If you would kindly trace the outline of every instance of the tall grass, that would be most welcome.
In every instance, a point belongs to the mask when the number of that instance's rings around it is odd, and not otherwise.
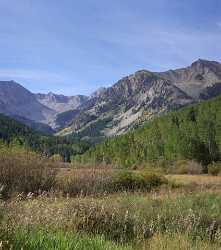
[[[83,196],[92,195],[101,195],[108,192],[111,192],[112,186],[113,169],[99,169],[91,168],[89,169],[73,169],[69,171],[63,171],[64,173],[61,172],[58,176],[56,188],[61,192],[64,194],[69,194],[70,196],[74,196],[85,195]]]
[[[221,198],[218,194],[184,195],[168,198],[160,198],[140,197],[139,195],[125,194],[100,199],[88,198],[80,198],[63,200],[56,200],[47,198],[24,202],[18,202],[10,204],[7,208],[10,218],[16,224],[22,224],[29,227],[38,227],[50,230],[56,229],[65,231],[67,230],[79,233],[96,234],[104,235],[107,239],[122,242],[134,240],[142,240],[151,238],[155,233],[185,233],[193,238],[198,238],[209,241],[219,242],[221,238]]]

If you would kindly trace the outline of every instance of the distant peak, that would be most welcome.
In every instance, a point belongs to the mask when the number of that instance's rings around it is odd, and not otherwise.
[[[192,63],[191,66],[199,65],[203,65],[216,64],[220,64],[220,63],[216,61],[212,61],[204,59],[199,58],[199,59]]]
[[[193,66],[197,64],[202,64],[207,63],[210,61],[203,59],[199,58],[199,59],[195,61],[190,65]]]
[[[13,80],[5,81],[7,80],[3,81],[5,80],[1,81],[0,82],[0,83],[4,83],[8,84],[10,83],[19,84],[17,83]]]
[[[137,75],[142,74],[147,76],[151,76],[155,75],[155,73],[148,70],[147,70],[141,69],[143,70],[139,70],[134,73],[134,75]]]
[[[8,80],[10,81],[0,81],[0,84],[5,85],[7,85],[9,87],[17,87],[25,89],[22,85],[13,80]]]

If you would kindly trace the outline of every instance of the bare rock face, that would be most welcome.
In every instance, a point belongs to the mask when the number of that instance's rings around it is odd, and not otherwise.
[[[78,108],[81,104],[88,100],[88,97],[86,96],[81,95],[71,96],[58,95],[51,92],[47,94],[37,94],[35,95],[38,101],[45,106],[51,109],[56,111],[58,113],[67,112],[65,111],[72,110]]]
[[[189,67],[175,70],[170,70],[166,72],[160,73],[158,74],[162,77],[171,81],[179,88],[195,99],[201,99],[201,94],[205,92],[205,89],[212,87],[217,84],[221,82],[221,64],[217,62],[213,61],[209,61],[200,59],[190,65]],[[220,94],[221,92],[220,91],[216,94]]]
[[[150,119],[156,115],[184,106],[193,102],[193,99],[177,87],[170,81],[148,71],[143,70],[122,79],[99,95],[92,98],[82,105],[78,112],[75,113],[70,124],[69,128],[64,129],[60,134],[68,134],[72,132],[76,132],[85,134],[83,130],[99,130],[100,136],[110,136],[126,132],[130,127],[141,119]]]

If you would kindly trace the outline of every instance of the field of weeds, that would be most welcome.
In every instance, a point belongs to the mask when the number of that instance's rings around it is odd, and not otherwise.
[[[150,249],[157,250],[166,249],[170,250],[203,249],[221,249],[221,177],[204,175],[165,175],[159,171],[147,170],[119,170],[103,168],[92,169],[90,168],[53,170],[54,164],[43,161],[33,154],[24,155],[21,151],[19,154],[7,155],[2,155],[0,173],[0,249],[31,250],[73,249],[80,250],[120,249],[131,250]]]
[[[76,196],[72,197],[54,192],[45,192],[36,196],[28,194],[19,195],[8,200],[2,201],[0,210],[1,216],[1,249],[97,249],[169,249],[206,249],[221,249],[221,196],[216,184],[219,177],[195,176],[166,176],[169,180],[173,179],[176,184],[165,184],[150,191],[126,191],[96,195],[92,194],[86,195],[81,192]],[[214,193],[212,187],[207,191],[207,183],[211,185],[214,177]],[[203,187],[202,178],[206,179]],[[184,185],[180,184],[182,179]]]

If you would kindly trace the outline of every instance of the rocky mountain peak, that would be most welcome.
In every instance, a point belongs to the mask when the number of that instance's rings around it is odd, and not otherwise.
[[[217,95],[221,94],[221,64],[217,62],[199,59],[186,68],[171,70],[164,72],[151,72],[147,70],[140,70],[117,81],[113,86],[106,88],[100,88],[89,97],[80,95],[74,96],[69,96],[54,94],[52,91],[47,94],[34,94],[27,90],[17,83],[13,81],[0,82],[0,112],[13,116],[22,117],[47,124],[57,129],[60,129],[60,134],[80,133],[88,137],[88,133],[98,136],[111,136],[125,132],[140,120],[145,121],[153,117],[189,104],[211,98]]]
[[[221,64],[215,61],[211,61],[200,59],[198,59],[198,60],[192,63],[190,67],[192,70],[198,73],[204,75],[202,74],[207,74],[211,72],[215,73],[220,75],[221,65]]]

